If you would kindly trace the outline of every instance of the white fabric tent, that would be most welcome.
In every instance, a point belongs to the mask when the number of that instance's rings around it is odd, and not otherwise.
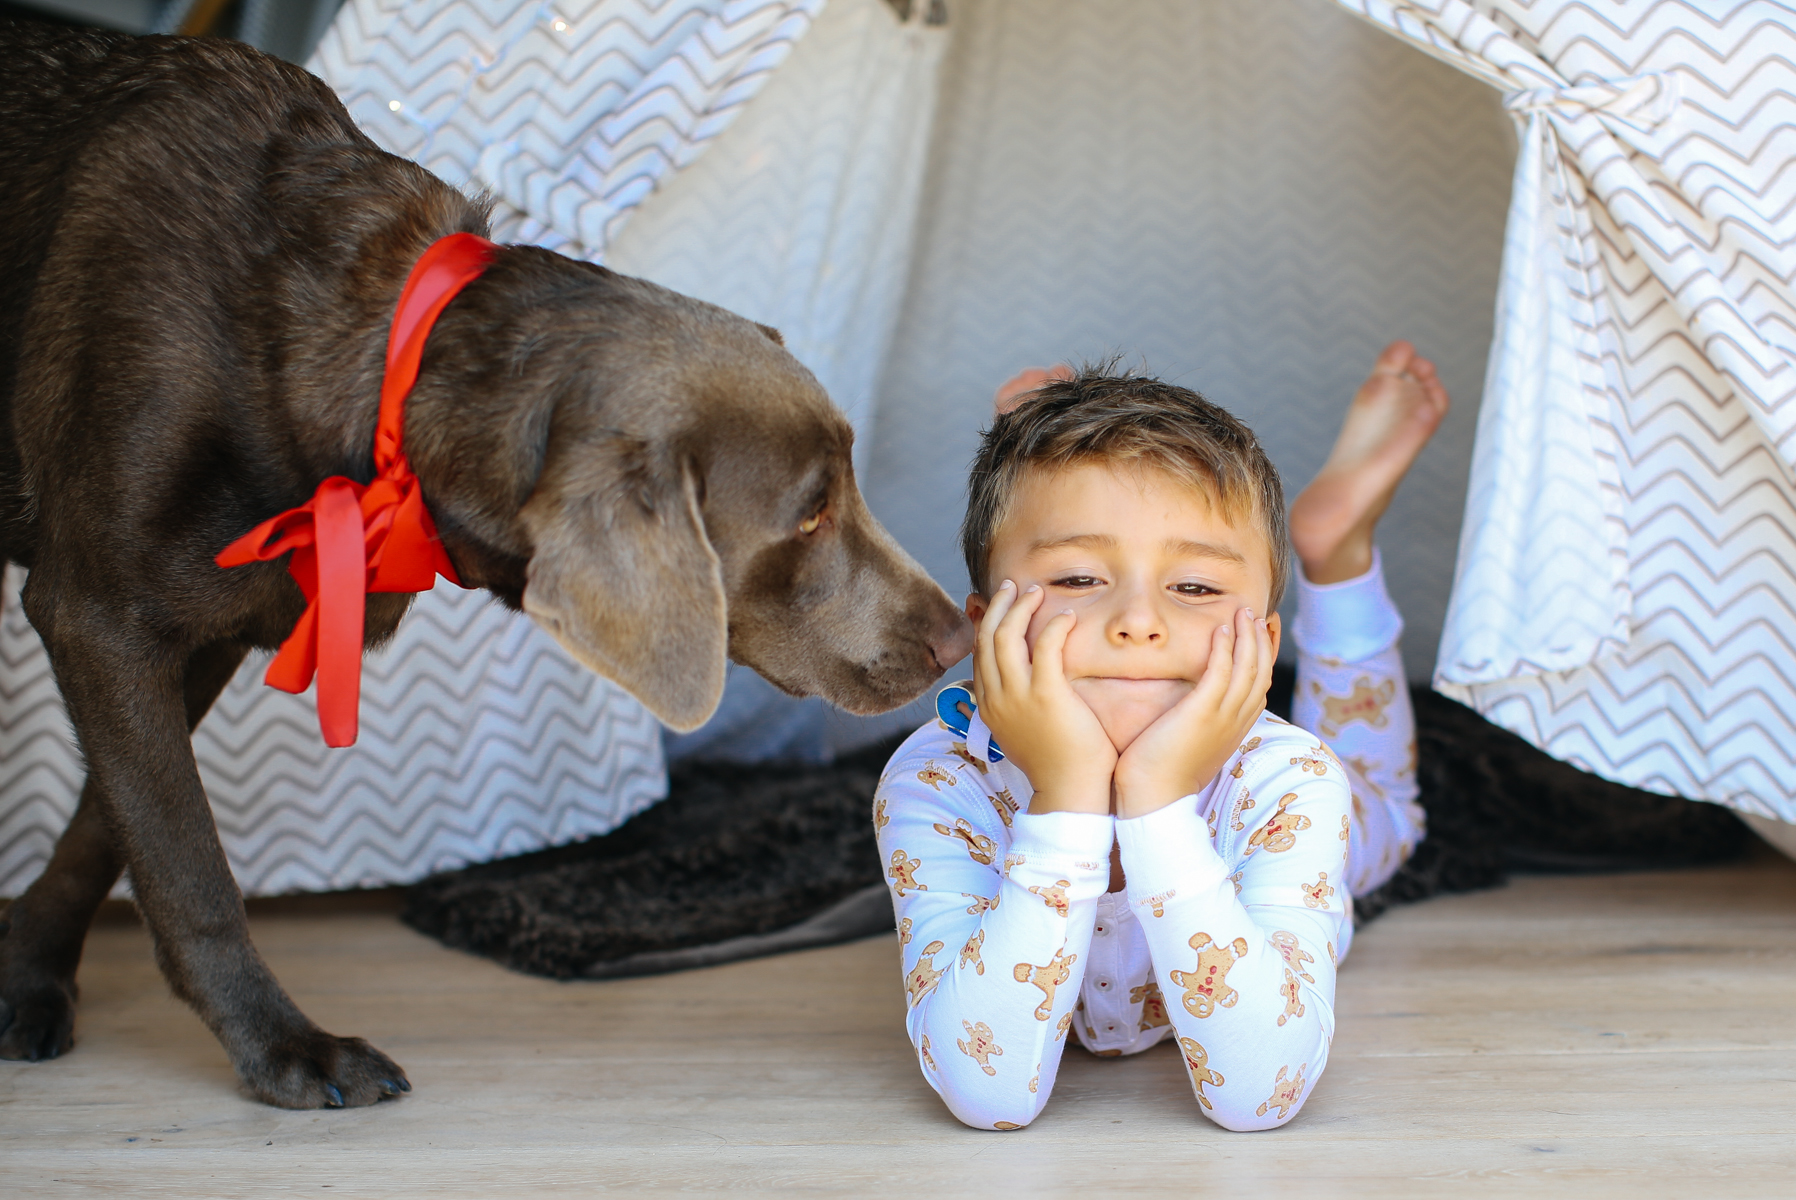
[[[1796,351],[1796,10],[1762,0],[1627,0],[1621,3],[1424,0],[1400,5],[1342,0],[1413,44],[1499,88],[1522,129],[1498,314],[1454,593],[1436,668],[1437,685],[1567,762],[1640,787],[1721,802],[1746,812],[1796,822]]]
[[[1623,412],[1644,393],[1613,390],[1634,362],[1565,338],[1551,321],[1595,284],[1517,305],[1524,284],[1566,278],[1559,264],[1600,260],[1551,255],[1560,220],[1604,230],[1574,146],[1618,114],[1650,133],[1663,105],[1619,69],[1557,59],[1543,45],[1604,45],[1609,33],[1555,2],[1521,6],[1549,37],[1487,3],[1384,5],[1331,0],[1119,0],[958,0],[945,28],[924,0],[429,0],[350,0],[312,62],[376,139],[461,185],[496,194],[500,235],[594,257],[777,325],[855,421],[863,486],[880,518],[952,590],[966,585],[953,545],[965,467],[994,385],[1022,364],[1120,351],[1229,405],[1258,427],[1289,480],[1318,466],[1346,397],[1383,341],[1408,335],[1436,359],[1458,405],[1385,521],[1386,568],[1405,611],[1412,675],[1441,653],[1440,676],[1495,718],[1561,755],[1615,777],[1773,812],[1782,793],[1702,791],[1703,776],[1596,754],[1609,709],[1534,703],[1584,670],[1595,680],[1638,647],[1662,572],[1613,548],[1627,515],[1627,457],[1579,456],[1599,361],[1605,401]],[[250,891],[407,880],[437,867],[605,830],[657,795],[662,771],[640,707],[600,682],[586,718],[569,718],[567,695],[508,669],[489,647],[526,644],[540,674],[578,671],[524,622],[455,593],[426,597],[382,665],[398,687],[391,727],[366,719],[361,747],[324,754],[301,702],[263,689],[252,664],[198,739],[233,861]],[[568,729],[593,765],[564,771],[559,792],[517,780],[539,812],[522,824],[488,802],[477,772],[445,772],[442,786],[409,787],[404,763],[433,761],[405,719],[432,658],[457,649],[457,720],[510,724],[513,745],[557,744],[543,730]],[[78,780],[52,695],[38,688],[19,717],[0,706],[9,777],[38,781],[0,805],[0,893],[35,875]],[[674,753],[818,757],[920,719],[914,710],[866,722],[783,696],[741,671],[712,724],[669,745]],[[1595,629],[1593,666],[1537,674],[1566,642],[1562,613],[1533,594],[1474,600],[1518,545],[1600,546],[1574,564],[1572,623]],[[281,760],[307,764],[278,805],[331,832],[312,838],[310,876],[255,868],[282,856],[254,840],[275,795],[249,737],[287,737]],[[431,792],[466,814],[454,838],[394,848],[393,829],[423,827]],[[1460,682],[1452,673],[1480,637],[1506,639],[1516,671]],[[1728,5],[1679,5],[1628,4],[1642,46],[1680,43],[1641,32],[1675,8],[1693,28]],[[0,655],[29,675],[42,654],[12,608],[0,626]],[[1446,643],[1440,643],[1476,426],[1478,467]],[[1505,226],[1514,151],[1504,96],[1527,130],[1513,197],[1535,222]],[[1543,478],[1570,500],[1523,510],[1533,523],[1503,524],[1502,501],[1540,492]],[[1501,268],[1504,308],[1483,417],[1477,404]],[[364,787],[317,776],[365,754]],[[1668,684],[1701,710],[1706,682]],[[1796,557],[1772,545],[1760,556],[1785,573]],[[438,604],[469,604],[473,619],[431,616]],[[1787,760],[1748,749],[1743,758],[1774,770]],[[1751,691],[1791,713],[1783,687]],[[1636,687],[1627,703],[1674,707]],[[1634,623],[1614,616],[1625,591]],[[1591,564],[1608,573],[1592,598]]]

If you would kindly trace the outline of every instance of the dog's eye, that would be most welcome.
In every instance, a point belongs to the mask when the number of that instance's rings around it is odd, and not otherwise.
[[[814,534],[820,527],[824,518],[824,509],[819,509],[816,513],[800,523],[799,532],[804,535]]]

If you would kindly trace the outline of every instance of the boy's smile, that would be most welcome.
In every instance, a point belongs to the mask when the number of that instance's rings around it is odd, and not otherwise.
[[[1051,472],[1031,471],[1022,478],[992,541],[988,576],[993,586],[1009,578],[1021,592],[1036,584],[1047,594],[1024,635],[1031,649],[1043,625],[1068,608],[1077,616],[1064,653],[1065,674],[1072,688],[1090,707],[1119,752],[1192,689],[1208,661],[1213,632],[1245,606],[1266,617],[1274,651],[1279,635],[1277,614],[1265,614],[1271,583],[1271,551],[1250,518],[1234,524],[1200,491],[1160,469],[1133,470],[1095,461]],[[990,598],[975,594],[967,600],[968,615],[978,623]]]

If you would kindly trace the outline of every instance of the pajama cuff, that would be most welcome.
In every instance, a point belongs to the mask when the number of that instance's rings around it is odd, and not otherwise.
[[[1291,636],[1299,649],[1312,657],[1333,659],[1347,663],[1362,662],[1393,646],[1403,630],[1403,621],[1385,586],[1380,553],[1375,547],[1371,567],[1362,577],[1325,585],[1314,585],[1296,573],[1297,613],[1291,627]]]
[[[1221,883],[1228,873],[1210,838],[1206,824],[1196,811],[1199,798],[1195,793],[1142,817],[1115,820],[1115,833],[1127,881],[1127,890],[1132,904],[1181,891],[1197,893]]]
[[[1050,812],[1040,814],[1020,813],[1015,818],[1015,832],[1010,848],[1012,853],[1024,855],[1031,859],[1044,859],[1069,862],[1101,863],[1106,872],[1116,822],[1112,816],[1090,813]]]

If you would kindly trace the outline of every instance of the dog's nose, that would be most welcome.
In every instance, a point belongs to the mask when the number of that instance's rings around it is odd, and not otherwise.
[[[929,647],[938,671],[945,671],[972,652],[974,641],[974,627],[962,611],[955,609],[950,623],[938,628],[929,640]]]

